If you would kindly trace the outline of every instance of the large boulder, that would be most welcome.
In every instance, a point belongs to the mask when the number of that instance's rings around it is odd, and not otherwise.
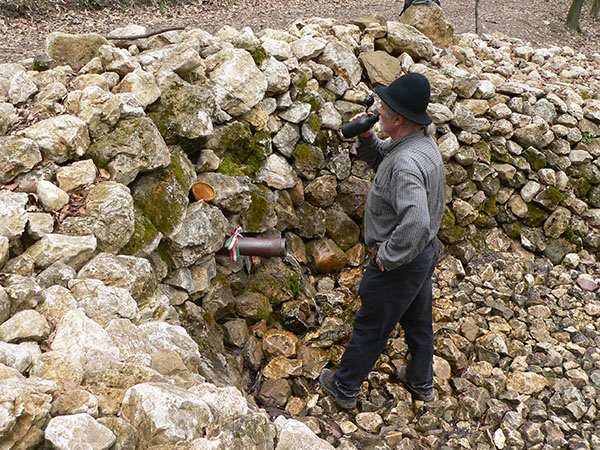
[[[52,66],[70,65],[76,72],[89,62],[95,56],[102,45],[108,44],[107,40],[99,34],[91,34],[75,35],[58,32],[53,32],[46,37],[46,54],[51,58]]]
[[[29,449],[43,445],[44,431],[50,418],[50,412],[53,396],[58,387],[54,382],[37,378],[27,379],[23,377],[14,376],[0,380],[0,417],[1,443],[4,448],[16,448]]]
[[[58,416],[51,419],[44,433],[45,438],[56,450],[68,450],[76,448],[85,448],[101,450],[107,450],[112,447],[116,440],[116,436],[110,429],[96,421],[91,415],[84,413],[77,414]]]
[[[217,100],[221,108],[233,116],[238,116],[251,110],[263,98],[268,86],[267,78],[256,66],[255,62],[250,53],[244,50],[231,48],[225,48],[217,53],[208,57],[205,61],[206,69],[211,81],[215,84],[214,89]]]
[[[64,220],[59,226],[59,232],[74,235],[91,235],[96,236],[99,250],[108,252],[117,253],[127,244],[134,232],[134,202],[128,187],[113,181],[107,181],[99,184],[90,190],[85,202],[86,215],[69,217]]]
[[[69,109],[75,113],[79,118],[85,121],[88,126],[89,134],[92,139],[96,139],[110,131],[115,126],[121,115],[122,107],[122,100],[118,97],[97,86],[88,86],[81,90],[77,90],[72,92],[68,95],[65,103]]]
[[[434,53],[434,48],[430,39],[412,26],[399,22],[391,21],[387,23],[388,35],[387,40],[390,45],[394,55],[399,55],[406,52],[413,58],[418,60],[423,59],[428,60]]]
[[[379,85],[388,85],[398,78],[402,71],[400,60],[384,51],[376,51],[372,52],[361,52],[359,59],[366,71],[369,79],[374,86]]]
[[[62,115],[40,121],[18,133],[19,136],[23,136],[34,141],[38,144],[40,150],[45,157],[50,160],[60,164],[68,161],[80,159],[84,155],[90,144],[90,138],[87,125],[85,122],[77,117],[69,115]]]
[[[163,79],[160,84],[161,94],[158,100],[149,109],[148,115],[154,122],[165,140],[169,143],[174,143],[180,137],[191,139],[208,136],[213,133],[213,119],[219,119],[223,113],[218,104],[213,91],[207,87],[192,85],[183,81],[177,76],[173,74]]]
[[[213,421],[214,417],[208,405],[195,394],[184,389],[164,383],[143,383],[130,388],[127,392],[123,400],[120,416],[137,428],[139,441],[142,448],[163,444],[175,444],[180,441],[189,441],[204,436],[205,430]]]
[[[348,81],[351,85],[356,85],[361,81],[362,73],[362,69],[360,64],[352,49],[338,41],[330,41],[325,48],[325,49],[318,59],[318,62],[331,68],[337,75],[342,77]]]
[[[156,276],[150,263],[147,259],[132,256],[120,255],[114,255],[110,253],[99,253],[82,267],[77,276],[80,279],[94,279],[103,281],[108,286],[112,286],[126,289],[134,299],[139,300],[152,295],[156,287],[157,283]]]
[[[215,252],[222,248],[226,238],[229,225],[223,213],[217,208],[200,201],[189,205],[181,226],[175,233],[170,236],[168,242],[170,258],[175,268],[187,266],[192,264],[200,258]]]
[[[120,351],[114,344],[107,331],[103,328],[98,323],[86,316],[83,310],[78,308],[67,312],[57,324],[54,336],[50,346],[52,350],[69,354],[73,356],[80,366],[84,369],[84,373],[88,373],[105,370],[118,363],[120,356]]]
[[[33,259],[35,267],[45,269],[58,261],[77,269],[87,262],[97,248],[97,239],[93,236],[72,236],[60,234],[47,234],[26,250],[25,254]]]
[[[94,142],[87,150],[87,156],[92,158],[97,166],[105,168],[110,172],[113,180],[127,185],[133,181],[140,172],[148,172],[168,165],[170,161],[170,153],[161,135],[152,120],[146,117],[120,121],[114,130]]]
[[[399,20],[401,23],[413,26],[419,31],[430,39],[435,46],[441,48],[446,48],[456,44],[457,39],[454,36],[454,26],[446,20],[444,16],[443,11],[437,4],[433,3],[429,5],[419,5],[413,4],[402,14]]]

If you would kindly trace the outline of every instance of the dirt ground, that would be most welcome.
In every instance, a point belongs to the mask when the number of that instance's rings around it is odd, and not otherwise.
[[[390,20],[396,20],[403,5],[403,0],[371,0],[367,2],[359,0],[212,0],[181,4],[171,0],[154,0],[152,5],[144,7],[109,7],[99,10],[87,10],[78,8],[76,2],[65,0],[44,0],[45,9],[32,8],[24,11],[15,10],[16,0],[0,0],[0,62],[14,62],[43,53],[45,38],[50,32],[85,33],[93,32],[106,34],[113,29],[132,23],[143,25],[150,29],[156,29],[177,25],[183,25],[189,28],[200,28],[213,33],[226,24],[238,29],[249,26],[255,31],[266,28],[285,29],[296,20],[315,16],[349,20],[376,14]],[[499,32],[531,42],[537,47],[546,47],[552,45],[569,46],[587,54],[600,53],[600,20],[593,20],[590,14],[591,0],[587,0],[580,22],[583,33],[575,33],[566,29],[565,22],[570,0],[481,0],[479,8],[480,33]],[[455,33],[475,32],[475,0],[441,0],[443,8],[449,21],[455,26]]]

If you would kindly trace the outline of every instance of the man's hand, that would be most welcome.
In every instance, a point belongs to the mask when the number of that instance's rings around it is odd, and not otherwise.
[[[358,135],[361,138],[369,138],[372,134],[373,133],[372,129],[370,129],[366,131],[365,132]],[[374,115],[372,114],[367,114],[366,112],[362,112],[355,115],[349,120],[350,122],[355,120],[359,118],[360,117],[368,115]]]
[[[377,265],[381,271],[382,272],[386,271],[379,257],[377,255],[376,257],[376,261]]]

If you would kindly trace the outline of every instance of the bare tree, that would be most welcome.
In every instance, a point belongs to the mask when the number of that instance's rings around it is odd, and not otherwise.
[[[584,0],[572,0],[567,17],[567,27],[578,32],[581,32],[581,29],[579,25],[579,20]],[[599,0],[593,0],[596,2]]]
[[[479,15],[478,11],[479,3],[480,0],[475,0],[475,30],[476,34],[479,34]],[[600,1],[600,0],[596,0],[596,1]]]
[[[593,2],[591,10],[591,15],[597,20],[600,14],[600,0],[593,0]]]

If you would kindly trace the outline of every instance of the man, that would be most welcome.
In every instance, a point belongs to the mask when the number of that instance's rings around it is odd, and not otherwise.
[[[379,87],[375,90],[383,102],[379,110],[381,127],[391,138],[383,142],[370,130],[360,134],[357,146],[358,156],[377,170],[367,199],[364,218],[365,243],[378,253],[368,264],[359,288],[362,305],[355,317],[352,337],[342,358],[340,369],[336,372],[324,368],[320,376],[321,388],[343,408],[354,408],[361,385],[383,350],[389,336],[398,322],[402,325],[411,357],[409,365],[398,370],[398,377],[417,400],[433,401],[433,379],[432,274],[439,255],[437,236],[445,206],[446,186],[444,166],[436,143],[425,131],[431,120],[426,111],[430,96],[430,84],[423,75],[411,73],[398,78],[387,87]]]

